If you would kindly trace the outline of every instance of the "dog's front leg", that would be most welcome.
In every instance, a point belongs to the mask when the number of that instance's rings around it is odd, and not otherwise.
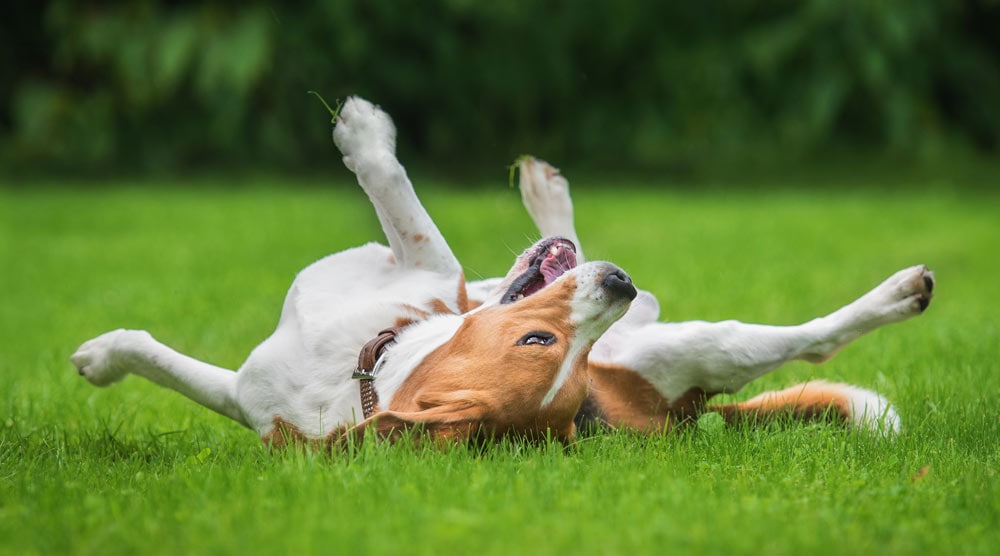
[[[333,133],[334,141],[342,153],[345,165],[356,174],[360,185],[372,202],[397,261],[407,267],[458,275],[462,269],[444,238],[417,198],[406,172],[395,155],[395,127],[387,114],[369,102],[357,97],[351,97],[346,101],[339,114]]]
[[[104,334],[86,342],[70,357],[81,375],[96,386],[106,386],[121,380],[129,373],[137,374],[155,383],[179,392],[195,402],[246,425],[245,420],[236,400],[235,391],[237,373],[205,363],[179,353],[155,340],[148,332],[136,330],[117,330]]]
[[[543,237],[559,236],[570,240],[575,244],[577,259],[581,265],[585,260],[583,250],[574,225],[573,203],[569,191],[568,181],[560,174],[559,170],[546,162],[532,157],[524,157],[519,163],[519,183],[523,204]]]

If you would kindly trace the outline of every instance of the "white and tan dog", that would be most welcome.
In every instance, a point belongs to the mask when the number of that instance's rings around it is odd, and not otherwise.
[[[279,445],[291,440],[336,441],[344,434],[362,434],[373,424],[380,435],[392,435],[414,424],[435,437],[485,437],[508,434],[537,438],[549,435],[568,441],[574,434],[574,418],[587,392],[587,356],[592,345],[614,321],[624,314],[636,292],[627,275],[611,263],[576,264],[572,243],[558,238],[541,240],[519,257],[509,273],[479,306],[470,312],[461,266],[421,205],[395,153],[395,130],[388,116],[365,100],[353,98],[345,102],[334,129],[334,139],[373,205],[391,247],[371,244],[328,256],[302,270],[289,289],[276,331],[254,350],[236,374],[175,352],[144,331],[116,330],[84,343],[71,358],[81,374],[94,384],[105,386],[133,373],[170,388],[257,431],[265,441]],[[373,355],[372,366],[361,371],[373,374],[378,413],[366,420],[358,381],[351,379],[365,344],[392,326],[401,330]]]
[[[237,373],[188,358],[159,343],[144,331],[115,330],[82,345],[71,360],[92,383],[105,386],[133,372],[172,389],[253,429],[274,445],[293,439],[338,440],[352,424],[360,434],[373,425],[380,435],[392,435],[414,423],[439,438],[511,434],[536,438],[550,434],[565,441],[573,436],[576,422],[651,431],[663,430],[711,409],[733,421],[782,414],[805,418],[826,414],[865,428],[895,432],[900,419],[882,396],[857,387],[818,381],[764,394],[741,404],[708,406],[708,398],[720,392],[735,392],[751,381],[793,359],[823,362],[852,340],[880,326],[913,317],[926,309],[935,282],[923,265],[902,270],[858,300],[832,314],[798,326],[781,327],[728,322],[659,323],[656,298],[645,292],[636,293],[626,275],[610,263],[582,264],[567,182],[551,165],[530,158],[521,163],[521,189],[525,205],[545,239],[523,253],[505,278],[465,284],[459,263],[417,199],[403,168],[395,158],[395,131],[387,115],[356,97],[345,102],[333,134],[335,141],[373,203],[391,248],[371,244],[324,258],[301,272],[288,293],[276,332],[256,349]],[[350,379],[361,351],[375,360],[374,390],[380,401],[374,419],[366,419],[358,382]],[[372,338],[389,338],[386,349],[369,348]],[[379,335],[387,327],[402,328],[395,337]]]

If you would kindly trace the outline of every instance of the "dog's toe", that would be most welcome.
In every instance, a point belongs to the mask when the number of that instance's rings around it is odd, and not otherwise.
[[[931,300],[930,296],[922,294],[917,294],[917,303],[919,307],[919,312],[922,313],[927,309],[929,305]]]

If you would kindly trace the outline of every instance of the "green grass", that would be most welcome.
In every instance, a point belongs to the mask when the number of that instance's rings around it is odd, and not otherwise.
[[[940,286],[926,315],[864,337],[826,365],[792,364],[754,383],[740,396],[813,378],[841,380],[881,390],[897,404],[906,432],[889,442],[829,426],[788,424],[760,430],[695,427],[667,436],[604,435],[583,440],[571,448],[506,444],[479,451],[368,444],[357,457],[268,452],[254,434],[176,395],[134,377],[110,389],[94,389],[76,375],[67,358],[81,341],[115,327],[145,328],[184,353],[234,369],[275,324],[285,289],[298,269],[323,254],[381,237],[364,196],[346,181],[330,186],[262,180],[238,190],[207,185],[176,190],[163,183],[118,184],[112,188],[0,188],[0,554],[242,554],[246,553],[543,554],[717,553],[772,554],[992,554],[1000,544],[1000,351],[996,315],[1000,300],[1000,196],[936,183],[887,190],[865,181],[809,194],[788,185],[732,192],[721,187],[687,191],[576,185],[577,216],[588,257],[612,259],[659,297],[667,318],[795,323],[832,310],[861,294],[899,268],[923,262],[935,269]],[[422,198],[472,277],[498,275],[534,235],[516,195],[499,180],[497,186],[477,191],[420,186]]]

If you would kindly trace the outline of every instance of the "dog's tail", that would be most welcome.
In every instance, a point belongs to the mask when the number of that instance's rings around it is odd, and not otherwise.
[[[817,380],[793,386],[783,390],[765,392],[744,402],[729,404],[708,405],[708,410],[719,412],[729,422],[761,422],[784,416],[804,420],[828,417],[844,421],[848,425],[889,435],[900,432],[900,421],[898,415],[886,398],[872,391],[852,385]]]

